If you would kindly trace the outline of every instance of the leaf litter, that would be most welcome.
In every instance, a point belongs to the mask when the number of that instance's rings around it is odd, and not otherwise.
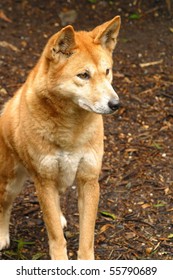
[[[99,209],[96,222],[95,239],[95,247],[96,259],[173,259],[173,213],[173,150],[172,146],[173,132],[173,86],[172,63],[172,25],[166,8],[159,3],[153,8],[150,2],[140,1],[141,17],[135,20],[129,17],[133,14],[139,14],[135,1],[128,0],[128,4],[121,1],[111,1],[114,5],[106,1],[86,1],[85,3],[75,0],[62,3],[53,0],[49,3],[41,1],[36,6],[34,1],[26,1],[22,4],[11,0],[2,0],[0,14],[1,38],[0,55],[0,106],[4,103],[25,80],[27,75],[36,62],[48,37],[56,32],[61,23],[61,19],[57,17],[57,11],[61,12],[76,11],[73,24],[76,29],[89,29],[105,20],[109,19],[116,15],[118,10],[121,15],[123,23],[114,57],[114,78],[113,85],[120,97],[121,107],[115,115],[104,117],[105,129],[105,151],[102,172],[100,178],[101,191]],[[32,259],[49,259],[47,234],[32,181],[27,181],[24,190],[14,203],[10,227],[11,235],[11,255],[4,251],[0,255],[0,259],[15,259],[19,258]],[[68,251],[71,259],[76,259],[76,252],[78,248],[79,231],[76,189],[69,188],[62,200],[62,207],[69,224],[65,233],[68,240]],[[32,243],[20,245],[20,249],[14,240],[24,240]]]

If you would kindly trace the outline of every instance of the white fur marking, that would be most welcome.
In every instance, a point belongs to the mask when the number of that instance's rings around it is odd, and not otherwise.
[[[8,248],[10,243],[9,235],[8,222],[9,224],[8,218],[3,219],[2,217],[3,220],[2,223],[0,221],[0,252],[3,249]]]
[[[39,165],[40,170],[41,174],[43,172],[47,174],[48,177],[51,173],[53,174],[57,174],[60,184],[65,187],[70,186],[73,184],[76,174],[78,166],[83,154],[79,151],[75,153],[73,153],[62,151],[64,152],[60,151],[53,155],[46,155],[41,157]]]
[[[61,213],[60,217],[61,223],[62,228],[68,227],[67,226],[67,222],[63,214]]]
[[[16,173],[16,175],[15,179],[9,181],[6,188],[6,195],[15,198],[16,196],[21,190],[27,174],[25,170],[22,165],[18,164],[15,169]],[[9,236],[9,222],[10,218],[11,206],[9,206],[9,208],[4,212],[0,213],[0,250],[1,250],[8,247],[10,243]]]

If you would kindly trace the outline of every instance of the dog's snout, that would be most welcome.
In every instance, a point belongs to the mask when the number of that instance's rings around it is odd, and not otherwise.
[[[119,109],[119,105],[120,107],[119,102],[118,100],[113,98],[114,99],[111,99],[108,103],[109,108],[114,111],[117,111],[115,110]]]

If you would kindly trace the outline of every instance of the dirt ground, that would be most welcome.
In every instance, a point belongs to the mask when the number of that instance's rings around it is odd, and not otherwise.
[[[118,14],[122,16],[122,25],[118,43],[114,55],[114,79],[113,84],[121,100],[121,107],[115,115],[105,116],[105,152],[102,173],[100,177],[101,195],[95,233],[95,249],[96,259],[173,259],[173,19],[166,5],[166,1],[141,1],[128,0],[124,1],[90,0],[47,1],[35,0],[0,0],[0,107],[6,101],[25,80],[27,75],[36,62],[48,38],[65,24],[72,24],[77,29],[84,29],[88,30]],[[16,199],[12,214],[10,229],[11,235],[11,245],[9,249],[0,253],[0,259],[49,259],[47,235],[32,181],[27,180],[25,188],[21,195]],[[76,186],[69,188],[62,200],[62,205],[68,224],[65,234],[68,242],[68,251],[71,259],[76,259],[79,233]]]

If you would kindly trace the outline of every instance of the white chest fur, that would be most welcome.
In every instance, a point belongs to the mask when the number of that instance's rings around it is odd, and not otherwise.
[[[73,184],[80,161],[83,157],[83,153],[79,151],[77,153],[73,153],[62,151],[64,152],[60,151],[53,155],[49,155],[41,156],[40,160],[39,161],[39,173],[41,173],[41,176],[46,176],[46,178],[51,179],[56,179],[60,188],[64,188]]]

